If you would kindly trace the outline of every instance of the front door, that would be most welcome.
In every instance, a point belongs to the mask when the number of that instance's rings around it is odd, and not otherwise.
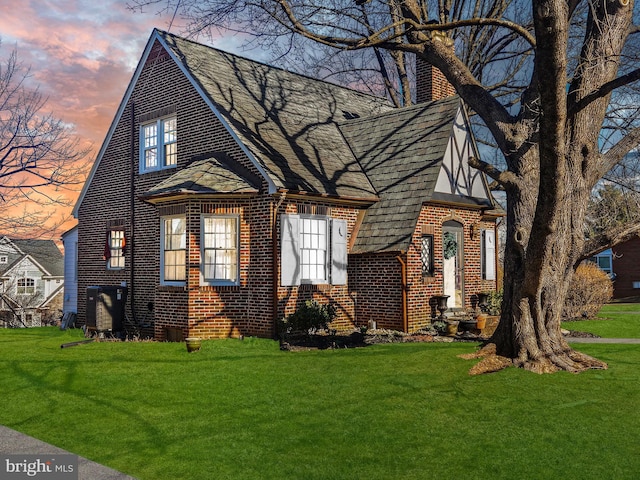
[[[449,308],[464,308],[463,277],[463,267],[464,263],[463,254],[463,225],[454,221],[448,221],[443,224],[443,294],[449,296],[447,304]]]

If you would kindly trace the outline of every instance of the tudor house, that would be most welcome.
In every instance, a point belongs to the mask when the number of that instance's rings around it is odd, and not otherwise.
[[[441,99],[426,97],[416,106],[397,109],[384,99],[271,67],[154,29],[118,109],[73,213],[78,218],[78,320],[86,322],[87,306],[82,294],[93,285],[127,286],[126,320],[147,327],[158,340],[177,329],[183,336],[220,337],[247,335],[273,337],[277,320],[291,313],[307,299],[333,303],[339,310],[335,328],[351,328],[375,321],[379,328],[413,331],[432,321],[434,295],[449,295],[449,308],[470,308],[479,292],[496,289],[496,220],[500,216],[482,174],[468,166],[467,159],[477,153],[464,106],[454,94]],[[427,84],[437,83],[427,67]]]

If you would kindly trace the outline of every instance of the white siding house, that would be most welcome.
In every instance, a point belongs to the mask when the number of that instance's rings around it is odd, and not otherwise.
[[[64,290],[63,313],[77,313],[78,290],[77,277],[78,227],[76,226],[61,235],[64,248]]]

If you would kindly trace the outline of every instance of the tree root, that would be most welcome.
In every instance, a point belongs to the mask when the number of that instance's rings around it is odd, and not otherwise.
[[[495,343],[489,343],[474,353],[457,356],[464,359],[482,359],[468,371],[470,375],[477,375],[496,372],[513,365],[538,374],[552,373],[563,370],[573,373],[579,373],[591,369],[607,369],[608,365],[604,362],[569,348],[559,352],[554,352],[546,356],[534,358],[525,355],[513,359],[498,355]]]

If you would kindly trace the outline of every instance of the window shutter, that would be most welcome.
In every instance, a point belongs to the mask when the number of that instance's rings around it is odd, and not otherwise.
[[[495,280],[496,276],[495,265],[496,261],[495,238],[495,234],[494,230],[483,230],[482,238],[483,242],[482,255],[483,253],[482,264],[483,278],[486,280]]]
[[[347,221],[339,219],[333,219],[331,231],[331,284],[338,285],[343,285],[347,284],[347,265],[348,261],[347,248]]]
[[[281,286],[300,285],[300,269],[299,246],[299,215],[281,215],[281,256],[280,260],[281,274]]]

